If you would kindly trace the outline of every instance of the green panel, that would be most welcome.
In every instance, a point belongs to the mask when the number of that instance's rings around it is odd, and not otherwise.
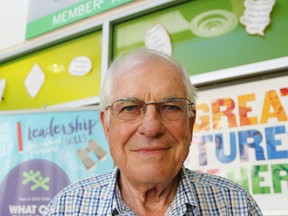
[[[26,109],[41,108],[45,106],[49,106],[95,96],[99,96],[101,81],[101,59],[102,31],[92,33],[88,34],[39,51],[0,65],[0,79],[6,79],[6,87],[4,93],[4,99],[0,104],[0,110],[13,110]],[[45,81],[37,96],[33,99],[27,91],[24,84],[25,79],[35,63],[37,63],[45,74]],[[92,62],[92,68],[90,72],[83,76],[73,76],[67,71],[72,60],[79,56],[85,56],[90,58]]]
[[[194,0],[136,18],[114,25],[113,57],[117,56],[120,52],[144,46],[144,32],[157,24],[161,24],[169,33],[173,46],[173,56],[181,62],[192,75],[253,63],[281,57],[288,56],[288,0],[277,0],[271,14],[271,22],[264,32],[266,36],[250,35],[245,31],[245,26],[240,24],[239,20],[244,11],[244,0]],[[222,10],[230,12],[236,20],[235,27],[224,34],[212,37],[201,37],[196,35],[191,26],[192,20],[202,13],[215,10]],[[205,17],[208,19],[212,17],[220,18],[216,14]],[[227,19],[228,24],[234,19]]]

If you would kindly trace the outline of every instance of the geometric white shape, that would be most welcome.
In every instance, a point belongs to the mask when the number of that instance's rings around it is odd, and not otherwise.
[[[6,84],[6,80],[5,79],[1,79],[0,82],[0,102],[1,102],[3,97]]]
[[[71,75],[76,76],[83,76],[87,74],[91,71],[92,67],[92,62],[90,58],[85,56],[79,56],[75,58],[74,58],[69,65],[69,69],[68,70]]]
[[[245,0],[244,4],[245,6],[244,14],[240,17],[240,22],[245,26],[246,32],[252,35],[258,34],[259,35],[264,36],[264,31],[269,24],[271,20],[270,19],[270,14],[272,10],[276,0],[256,0],[258,1],[252,0]]]
[[[44,84],[45,76],[44,72],[41,69],[37,63],[36,63],[31,70],[27,76],[24,83],[26,88],[26,89],[32,98],[35,98],[40,90],[43,84]]]
[[[158,24],[154,26],[146,31],[144,37],[145,46],[150,49],[156,50],[170,56],[172,55],[172,46],[170,37],[168,33],[164,27],[160,24]]]

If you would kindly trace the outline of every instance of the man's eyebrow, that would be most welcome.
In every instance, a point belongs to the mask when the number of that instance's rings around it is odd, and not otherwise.
[[[114,101],[142,101],[142,100],[135,97],[126,97],[124,98],[120,98]]]

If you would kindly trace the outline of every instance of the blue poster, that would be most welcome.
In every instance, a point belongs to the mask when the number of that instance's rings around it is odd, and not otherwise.
[[[10,216],[11,215],[16,216],[41,215],[52,198],[62,189],[70,184],[91,176],[112,171],[114,164],[109,152],[109,148],[99,118],[99,110],[94,107],[87,109],[81,109],[65,111],[47,111],[0,115],[0,162],[1,166],[0,173],[0,215]]]

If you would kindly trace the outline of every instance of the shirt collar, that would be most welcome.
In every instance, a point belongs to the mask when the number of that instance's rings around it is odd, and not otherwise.
[[[193,192],[192,185],[186,170],[184,166],[183,166],[180,172],[180,179],[176,195],[172,204],[175,203],[175,207],[184,210],[182,206],[176,206],[181,204],[180,200],[184,201],[183,203],[187,205],[190,205],[190,207],[194,207],[198,208],[198,206],[196,202],[196,198]],[[112,215],[114,211],[118,212],[124,212],[130,209],[129,208],[122,200],[121,195],[121,193],[118,185],[118,181],[120,172],[119,168],[116,165],[112,173],[112,178],[110,183],[108,192],[107,197],[111,202],[111,207]]]
[[[117,210],[117,189],[118,182],[117,184],[118,177],[120,172],[118,167],[116,166],[115,166],[111,176],[111,179],[108,190],[106,197],[107,201],[108,199],[110,203],[109,206],[111,206],[111,215],[114,215],[115,210]]]
[[[198,207],[196,200],[197,200],[193,191],[192,182],[191,184],[191,179],[187,173],[187,171],[185,167],[183,166],[181,170],[181,175],[180,180],[177,191],[177,195],[176,196],[179,194],[181,196],[183,196],[184,201],[185,199],[185,204],[188,204],[192,206]]]

